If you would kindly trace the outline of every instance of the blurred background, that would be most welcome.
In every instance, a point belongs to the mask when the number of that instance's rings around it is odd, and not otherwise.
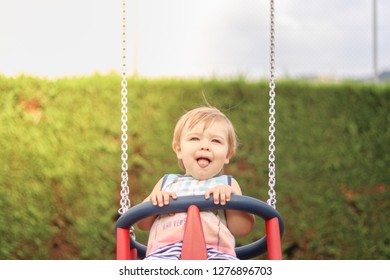
[[[115,259],[114,227],[119,215],[121,156],[121,131],[122,1],[26,0],[16,2],[0,0],[0,218],[0,259]],[[276,51],[276,118],[277,208],[285,220],[283,255],[285,259],[390,259],[389,191],[390,141],[390,18],[390,2],[382,0],[297,1],[275,1]],[[132,205],[141,202],[164,173],[180,173],[174,154],[169,148],[175,123],[185,111],[208,102],[224,111],[235,125],[240,141],[239,151],[225,170],[238,180],[245,194],[267,201],[268,149],[269,1],[241,0],[142,0],[127,0],[127,61],[129,112],[129,185]],[[262,222],[258,221],[252,235],[237,240],[238,245],[247,244],[264,235]],[[137,238],[146,243],[147,234],[137,231]]]

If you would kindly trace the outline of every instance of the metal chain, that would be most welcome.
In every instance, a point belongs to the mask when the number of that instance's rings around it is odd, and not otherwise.
[[[128,166],[127,162],[128,156],[127,152],[128,148],[127,142],[128,138],[127,132],[128,128],[127,123],[128,118],[127,115],[127,101],[128,103],[127,94],[127,82],[126,78],[127,74],[126,70],[127,64],[126,31],[126,0],[122,0],[122,68],[121,95],[122,95],[121,102],[122,105],[121,110],[121,119],[122,123],[121,128],[122,134],[121,138],[122,142],[121,148],[122,152],[121,157],[122,162],[121,183],[121,196],[120,205],[121,207],[118,211],[119,214],[123,214],[131,207],[131,203],[129,197],[130,193],[128,183]]]
[[[275,94],[276,96],[275,87],[275,26],[274,17],[275,13],[274,8],[274,0],[270,0],[270,77],[269,88],[270,86],[269,95],[270,98],[269,103],[270,106],[269,111],[269,134],[269,178],[268,182],[269,190],[268,192],[269,198],[266,202],[276,210],[276,193],[275,189],[276,179],[275,148],[275,143],[276,139],[275,134],[275,112],[276,114],[275,105]]]

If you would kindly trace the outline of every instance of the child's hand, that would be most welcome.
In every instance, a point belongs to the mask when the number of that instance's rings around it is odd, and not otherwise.
[[[224,185],[220,185],[206,191],[205,194],[205,199],[209,199],[211,194],[213,194],[213,196],[214,204],[218,204],[225,205],[227,201],[228,202],[230,201],[232,192],[232,188],[230,186]]]
[[[170,192],[159,191],[152,193],[150,196],[150,200],[154,206],[157,206],[162,207],[169,204],[169,200],[171,196],[174,200],[175,199],[177,198],[177,194],[174,192]]]

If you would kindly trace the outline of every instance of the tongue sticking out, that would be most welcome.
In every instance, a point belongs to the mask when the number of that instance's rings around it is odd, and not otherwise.
[[[205,158],[201,158],[197,160],[198,164],[201,168],[203,168],[207,167],[210,163],[211,162],[207,159]]]

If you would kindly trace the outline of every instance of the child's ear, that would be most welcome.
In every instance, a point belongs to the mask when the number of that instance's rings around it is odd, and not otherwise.
[[[231,158],[234,156],[234,152],[229,152],[226,157],[225,162],[225,164],[228,164],[229,163]]]
[[[177,156],[178,159],[181,159],[182,157],[181,153],[181,149],[179,143],[175,142],[173,142],[172,145],[172,147]]]

